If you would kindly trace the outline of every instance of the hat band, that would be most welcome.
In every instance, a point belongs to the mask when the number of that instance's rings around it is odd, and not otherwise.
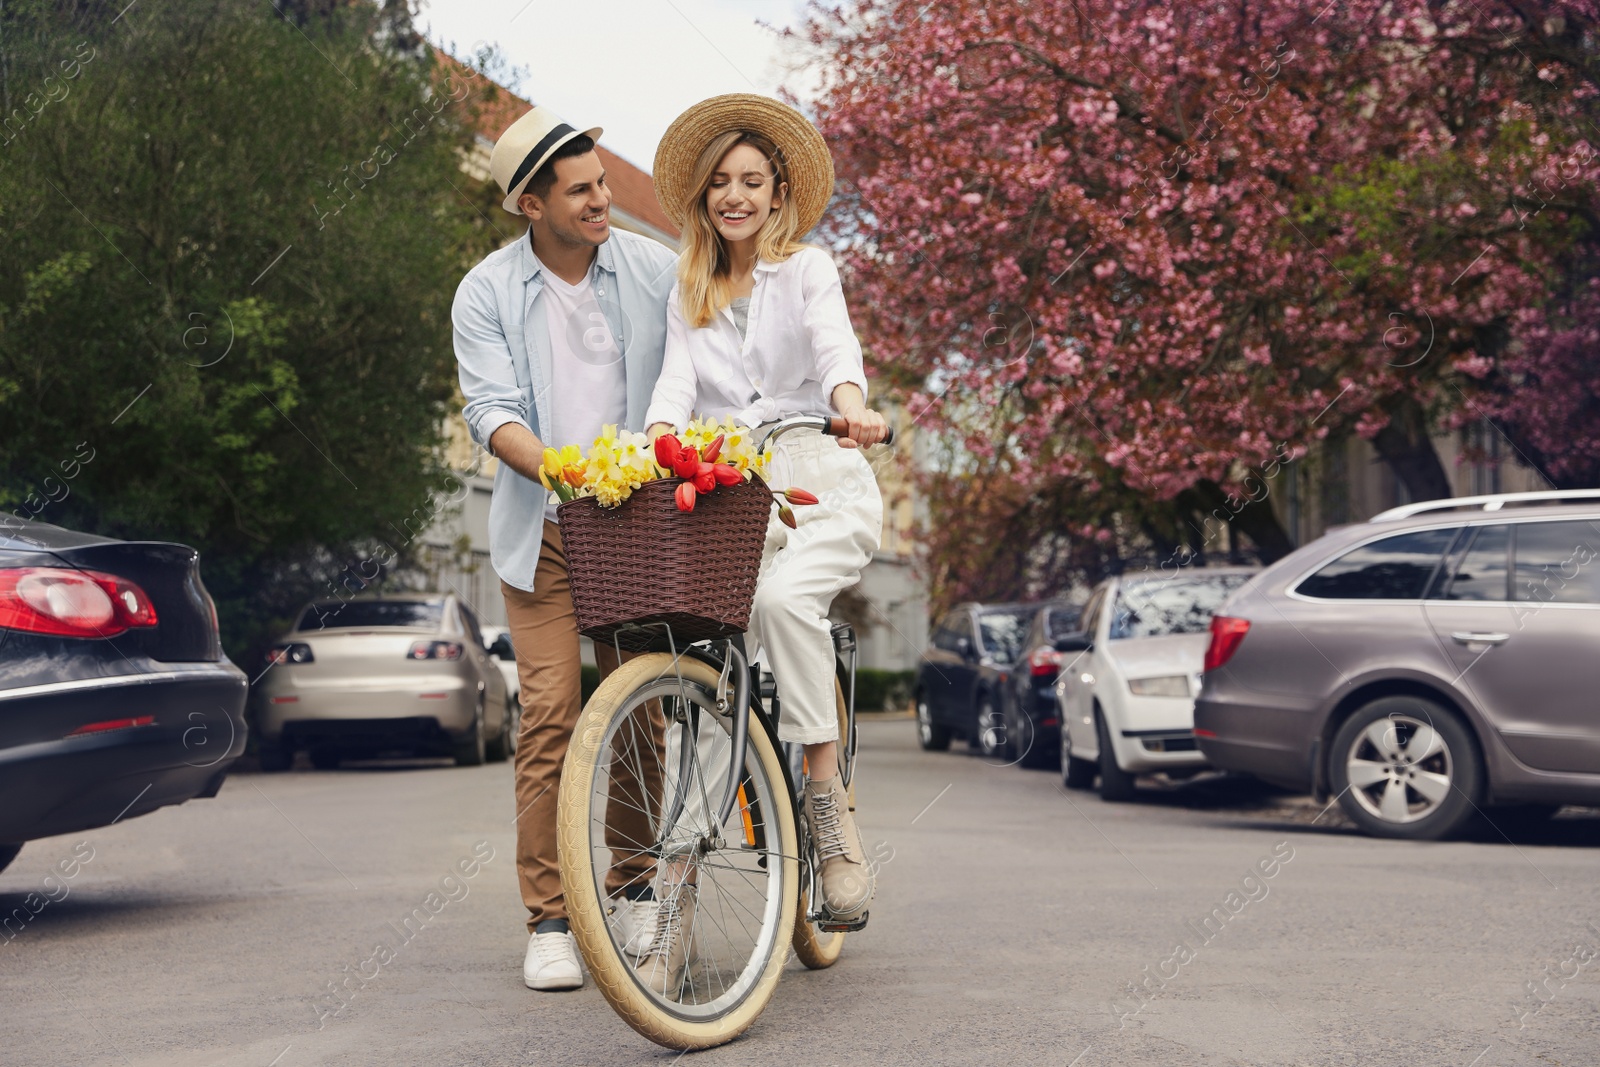
[[[536,168],[546,154],[553,150],[557,143],[576,131],[567,123],[560,123],[551,129],[534,147],[519,165],[508,185],[508,190],[516,189]]]

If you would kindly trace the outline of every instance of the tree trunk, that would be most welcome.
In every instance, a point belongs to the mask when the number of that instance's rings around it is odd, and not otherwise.
[[[1203,554],[1207,551],[1226,552],[1226,529],[1232,529],[1247,536],[1255,546],[1264,564],[1270,564],[1293,550],[1294,546],[1271,506],[1266,493],[1254,500],[1247,496],[1229,497],[1216,482],[1203,478],[1179,497],[1180,503],[1191,504],[1198,513],[1198,523],[1193,526],[1200,534],[1198,551]]]
[[[1431,439],[1427,417],[1420,405],[1410,398],[1400,398],[1388,409],[1389,423],[1371,440],[1374,448],[1405,488],[1412,501],[1442,499],[1455,494]]]

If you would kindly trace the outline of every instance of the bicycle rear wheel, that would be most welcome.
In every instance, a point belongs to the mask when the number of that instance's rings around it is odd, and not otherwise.
[[[807,892],[802,888],[799,898],[792,942],[796,957],[809,969],[824,969],[833,965],[840,958],[846,935],[844,931],[824,931],[808,919],[809,901]],[[836,677],[835,690],[841,752],[848,741],[848,710],[842,687]],[[855,784],[853,777],[847,790],[851,810],[855,810]]]
[[[716,813],[732,765],[731,718],[716,711],[717,670],[698,659],[656,654],[632,659],[609,677],[590,699],[579,719],[564,764],[558,807],[559,861],[571,926],[596,984],[616,1012],[639,1033],[664,1046],[686,1050],[720,1045],[742,1033],[767,1005],[781,974],[796,912],[799,883],[795,808],[776,748],[764,724],[753,719],[740,772],[738,802],[726,823],[718,824]],[[625,950],[626,933],[607,912],[606,902],[625,887],[650,883],[659,893],[686,880],[697,886],[688,965],[677,987],[664,996],[648,986]]]

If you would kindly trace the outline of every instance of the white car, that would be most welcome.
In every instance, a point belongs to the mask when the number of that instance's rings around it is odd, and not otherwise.
[[[346,758],[368,758],[401,750],[418,755],[449,754],[462,766],[507,759],[514,739],[515,707],[496,662],[484,648],[480,628],[471,606],[456,596],[424,593],[313,602],[302,611],[295,626],[272,646],[250,696],[259,760],[264,771],[288,770],[297,750],[307,750],[315,768],[334,769]]]
[[[522,709],[520,702],[520,683],[514,650],[508,628],[496,625],[482,625],[481,630],[486,650],[500,672],[505,682],[508,703],[512,706],[511,729],[508,741],[508,750],[514,753]]]
[[[1108,578],[1093,591],[1081,617],[1083,629],[1057,639],[1056,646],[1064,655],[1055,687],[1061,722],[1061,766],[1065,786],[1087,790],[1100,777],[1100,795],[1109,802],[1132,799],[1137,774],[1168,772],[1184,775],[1208,766],[1193,735],[1193,712],[1213,613],[1258,571],[1254,568],[1193,568],[1170,573],[1151,571]]]

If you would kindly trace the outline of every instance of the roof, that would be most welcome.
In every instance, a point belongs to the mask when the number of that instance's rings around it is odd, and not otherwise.
[[[679,238],[679,229],[664,213],[655,195],[650,174],[601,145],[596,150],[605,169],[615,208],[674,242]],[[488,149],[506,128],[536,105],[494,82],[495,90],[471,117],[478,136]],[[435,58],[448,70],[463,71],[469,69],[457,59],[438,49],[434,49]]]

